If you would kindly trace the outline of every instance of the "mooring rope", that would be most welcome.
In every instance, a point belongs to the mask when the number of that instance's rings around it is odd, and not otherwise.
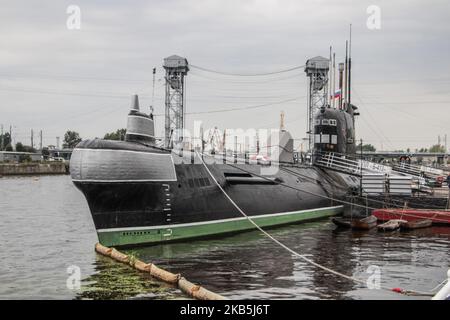
[[[385,205],[387,205],[398,208],[404,208],[404,206],[402,205],[396,204],[393,202],[400,202],[399,200],[391,199],[390,198],[390,202],[373,199],[369,200],[374,203],[379,203]],[[280,168],[280,169],[300,178],[300,177],[303,178],[308,179],[313,182],[317,182],[317,179],[301,174],[295,171],[289,169],[285,167]],[[353,197],[361,199],[365,199],[367,198],[362,196],[356,195],[352,195]],[[439,206],[435,206],[431,205],[429,207],[442,210],[443,208]],[[340,187],[334,187],[337,189],[344,191],[345,189],[346,188]]]
[[[279,183],[279,185],[298,191],[302,192],[319,197],[320,197],[340,203],[358,207],[365,209],[376,210],[383,210],[383,209],[367,206],[369,205],[363,205],[331,197],[324,195],[313,193],[315,192],[308,191],[291,186],[283,183]],[[273,182],[273,181],[268,178],[246,170],[228,163],[225,164],[246,173],[248,173],[260,178]],[[443,219],[435,218],[427,218],[437,222],[448,223],[448,221]],[[423,217],[405,213],[402,215],[406,216],[423,219]],[[205,153],[204,155],[211,157],[213,157]]]
[[[317,263],[303,255],[295,251],[284,244],[270,234],[264,230],[249,217],[234,201],[222,187],[214,176],[209,169],[201,156],[196,152],[201,160],[203,165],[208,173],[210,175],[214,182],[224,195],[230,202],[239,212],[243,216],[262,233],[277,244],[295,256],[298,257],[308,263],[328,272],[346,279],[360,284],[367,285],[367,281],[351,276],[347,275]],[[431,292],[423,292],[412,290],[407,290],[399,288],[391,288],[384,286],[380,285],[380,289],[391,292],[395,292],[407,295],[432,296],[435,294]],[[202,155],[210,156],[209,155],[202,153]],[[235,167],[229,164],[228,165]]]

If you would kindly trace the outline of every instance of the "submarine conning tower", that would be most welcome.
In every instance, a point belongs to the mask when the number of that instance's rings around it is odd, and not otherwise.
[[[345,155],[354,156],[356,152],[354,122],[354,118],[352,114],[343,109],[327,108],[322,108],[316,115],[314,121],[314,148],[317,153],[326,153],[330,152]]]
[[[150,145],[155,145],[154,126],[154,120],[152,114],[148,115],[140,111],[138,95],[134,95],[132,98],[131,111],[128,113],[127,128],[125,141],[136,142],[147,144]]]

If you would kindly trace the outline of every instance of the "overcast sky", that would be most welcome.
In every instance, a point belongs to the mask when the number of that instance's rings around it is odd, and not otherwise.
[[[86,1],[4,1],[0,2],[0,122],[7,131],[12,124],[15,141],[30,144],[30,129],[43,130],[44,144],[56,144],[56,136],[62,137],[67,129],[77,130],[83,138],[102,137],[106,133],[126,126],[126,117],[133,93],[139,93],[143,110],[147,112],[152,96],[152,68],[157,67],[155,91],[155,113],[164,113],[163,58],[173,54],[184,55],[192,65],[233,73],[263,73],[303,65],[308,58],[320,55],[327,57],[332,44],[338,60],[343,60],[349,24],[353,25],[352,51],[353,73],[353,102],[360,107],[361,115],[357,121],[357,137],[386,150],[427,147],[437,143],[438,135],[450,134],[450,2],[446,0],[419,1],[277,0],[244,0]],[[194,120],[202,120],[205,127],[234,128],[251,128],[278,127],[280,111],[284,110],[287,129],[298,139],[306,136],[306,78],[302,69],[282,74],[263,77],[221,76],[192,68],[187,77],[187,112],[200,112],[269,104],[265,107],[245,110],[187,116],[187,125],[190,129]],[[81,10],[81,29],[68,30],[66,23],[69,16],[66,12],[68,5],[77,5]],[[369,5],[377,5],[381,10],[381,29],[370,30],[366,24],[369,15],[366,11]],[[163,118],[157,117],[156,134],[163,135]]]

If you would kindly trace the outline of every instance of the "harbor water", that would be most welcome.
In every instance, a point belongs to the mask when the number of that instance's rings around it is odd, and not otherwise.
[[[445,279],[450,263],[450,228],[436,227],[408,232],[381,233],[373,230],[367,232],[337,231],[329,220],[313,222],[270,229],[272,235],[291,248],[317,262],[337,271],[368,281],[369,286],[354,283],[321,270],[288,253],[259,232],[254,231],[218,238],[152,246],[123,250],[147,262],[152,262],[170,271],[181,274],[191,281],[198,283],[215,292],[234,299],[426,299],[430,297],[412,297],[375,289],[379,280],[383,286],[428,291]],[[93,249],[97,239],[87,203],[83,196],[73,185],[68,175],[32,177],[0,177],[0,299],[175,299],[186,298],[179,290],[155,280],[126,266],[96,254]],[[79,270],[80,289],[77,284],[77,275]]]

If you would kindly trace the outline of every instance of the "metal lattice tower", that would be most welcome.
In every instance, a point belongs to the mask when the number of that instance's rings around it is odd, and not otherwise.
[[[166,71],[165,80],[165,148],[173,148],[173,141],[176,144],[182,143],[183,139],[182,133],[184,128],[185,96],[185,80],[184,78],[189,70],[187,59],[176,55],[165,58],[163,66]]]
[[[313,127],[314,129],[313,121],[315,114],[322,108],[327,107],[328,101],[328,83],[329,59],[319,56],[306,60],[305,72],[309,78],[308,99],[308,131],[307,133],[309,137],[309,151],[313,152]]]

